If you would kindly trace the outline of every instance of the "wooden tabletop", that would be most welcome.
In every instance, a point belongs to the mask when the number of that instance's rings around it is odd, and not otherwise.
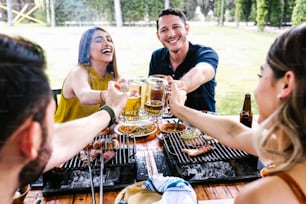
[[[225,199],[234,198],[239,191],[247,182],[238,182],[234,183],[212,184],[202,184],[192,185],[197,195],[197,200],[204,200]],[[26,197],[24,201],[25,204],[45,204],[43,203],[52,204],[92,204],[92,200],[91,193],[78,194],[64,195],[50,196],[44,197],[41,190],[31,190]],[[156,136],[156,134],[153,134],[146,137],[141,138],[137,138],[136,144],[137,150],[141,150],[146,152],[146,159],[149,164],[147,166],[147,170],[149,175],[153,175],[158,173],[156,165],[153,154],[154,151],[162,151],[162,145],[160,141]],[[103,193],[103,204],[113,204],[116,197],[120,190],[116,190],[112,191],[107,191]],[[99,192],[95,193],[97,204],[99,200]],[[236,119],[238,117],[233,117]]]
[[[197,195],[197,200],[206,200],[223,199],[234,198],[239,191],[246,183],[239,182],[239,183],[220,184],[198,185],[194,186],[194,189]],[[43,197],[42,191],[38,190],[31,190],[25,199],[24,204],[44,204],[42,203],[50,204],[92,204],[92,200],[91,193],[83,194],[65,195],[57,196]],[[119,191],[112,191],[108,192],[103,192],[103,204],[113,204],[116,197]],[[97,202],[99,199],[99,193],[95,194]]]

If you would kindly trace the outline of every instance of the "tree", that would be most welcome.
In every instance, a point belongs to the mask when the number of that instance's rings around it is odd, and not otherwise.
[[[12,13],[12,1],[11,0],[7,0],[7,16],[8,24],[9,26],[13,26]]]
[[[266,1],[268,0],[257,0],[257,13],[256,18],[257,26],[260,31],[263,31],[266,24],[266,21],[268,13],[268,6]]]
[[[170,7],[182,9],[180,10],[184,10],[186,2],[187,1],[181,0],[171,0],[170,3]]]
[[[219,25],[223,26],[224,24],[224,1],[226,0],[221,0],[221,5],[219,11],[220,9],[220,20]]]
[[[121,5],[121,1],[119,0],[114,0],[115,15],[116,23],[117,27],[121,27],[122,25],[122,20]]]
[[[306,0],[296,0],[296,4],[293,10],[292,19],[292,24],[295,26],[301,24],[301,23],[306,21]]]
[[[148,15],[149,20],[151,21],[155,21],[157,18],[160,11],[164,8],[164,4],[163,1],[151,0],[146,0],[146,12]]]
[[[268,19],[270,25],[272,26],[276,26],[281,27],[283,14],[284,8],[284,0],[270,0],[269,4],[269,8]]]
[[[187,0],[185,4],[186,18],[189,20],[193,18],[194,18],[195,11],[197,6],[197,0],[189,0],[188,2]]]
[[[223,26],[224,19],[225,19],[224,15],[225,11],[225,0],[217,0],[217,13],[218,21],[219,25]]]
[[[295,6],[295,0],[284,0],[284,9],[282,19],[283,24],[287,24],[291,22],[291,18],[294,6]]]
[[[242,13],[241,20],[247,22],[249,22],[251,18],[252,12],[251,14],[252,10],[253,0],[242,0]]]
[[[171,0],[165,0],[164,4],[164,8],[169,8],[170,6],[170,2],[169,1]]]
[[[257,1],[256,0],[252,0],[252,3],[250,15],[250,20],[253,20],[256,26],[257,23],[256,19],[257,13]]]
[[[236,25],[239,26],[239,22],[241,21],[242,12],[242,8],[243,0],[235,0],[235,15]]]
[[[146,10],[145,1],[143,0],[122,0],[121,5],[122,5],[123,17],[125,23],[132,24],[136,22],[137,21],[143,21],[145,16]]]
[[[201,10],[201,11],[205,17],[207,16],[209,11],[212,9],[213,9],[213,1],[209,0],[197,0],[197,5],[200,6]]]

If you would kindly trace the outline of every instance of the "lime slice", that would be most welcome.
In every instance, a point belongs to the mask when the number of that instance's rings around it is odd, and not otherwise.
[[[181,134],[181,138],[185,140],[192,139],[198,137],[201,133],[202,132],[198,129],[194,128],[194,129],[187,130]]]

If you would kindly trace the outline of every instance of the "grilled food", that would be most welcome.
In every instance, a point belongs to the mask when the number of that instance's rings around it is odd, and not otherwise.
[[[102,153],[103,153],[104,163],[106,163],[116,156],[116,152],[114,152],[120,148],[120,143],[117,134],[112,134],[110,138],[101,138],[97,140],[94,140],[87,145],[83,150],[79,152],[78,156],[81,161],[82,161],[84,167],[88,165],[88,153],[89,151],[89,156],[90,162],[94,162],[94,160],[98,159],[101,154]]]
[[[136,136],[140,135],[144,135],[148,134],[152,132],[156,129],[156,124],[154,123],[149,124],[140,126],[132,125],[121,125],[118,127],[118,131],[123,134],[132,134]]]
[[[183,152],[187,154],[192,157],[200,155],[205,153],[209,151],[214,149],[215,147],[212,146],[208,144],[205,145],[197,148],[191,149],[185,149],[187,148],[182,149],[182,153]]]
[[[108,163],[110,160],[114,158],[116,153],[113,151],[107,151],[103,153],[103,156],[104,164]]]
[[[199,129],[193,128],[194,129],[187,130],[181,134],[181,138],[184,140],[187,140],[192,139],[198,137],[201,133]]]
[[[137,131],[135,130],[139,127],[137,126],[122,125],[118,127],[119,132],[123,133],[124,134],[129,134],[135,131]]]

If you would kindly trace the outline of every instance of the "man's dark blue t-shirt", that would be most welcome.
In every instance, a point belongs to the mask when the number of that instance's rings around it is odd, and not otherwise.
[[[211,64],[215,70],[215,74],[218,64],[218,54],[211,48],[200,45],[193,44],[189,42],[189,49],[187,55],[185,59],[177,68],[174,73],[171,65],[169,56],[169,52],[167,48],[161,48],[153,52],[151,58],[150,64],[149,75],[158,74],[171,75],[173,79],[178,80],[191,69],[197,64],[201,62],[205,62]],[[214,112],[216,111],[215,102],[215,89],[216,83],[215,77],[210,81],[202,85],[194,91],[187,94],[187,99],[185,105],[191,108],[199,110],[205,110]]]

